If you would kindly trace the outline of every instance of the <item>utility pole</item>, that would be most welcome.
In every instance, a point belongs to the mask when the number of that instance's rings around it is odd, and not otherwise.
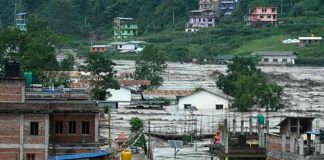
[[[149,140],[147,141],[149,141],[148,150],[148,154],[147,157],[148,155],[148,160],[152,160],[153,158],[152,154],[151,141],[151,135],[150,122],[150,118],[148,121],[148,125],[149,129],[148,127]]]
[[[14,27],[16,27],[16,16],[17,8],[17,4],[16,0],[14,2],[14,19],[13,24],[14,22]]]

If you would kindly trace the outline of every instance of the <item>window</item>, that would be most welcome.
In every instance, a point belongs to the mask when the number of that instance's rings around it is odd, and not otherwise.
[[[268,15],[267,18],[270,19],[271,17],[271,15]]]
[[[272,8],[272,11],[273,13],[276,12],[276,8]]]
[[[281,62],[287,62],[287,59],[285,58],[281,60],[283,61]]]
[[[30,122],[30,135],[38,135],[38,131],[39,123],[37,122]]]
[[[70,121],[69,124],[69,134],[75,134],[76,132],[76,122],[74,121]]]
[[[58,134],[62,134],[63,132],[63,121],[56,121],[55,124],[55,133]]]
[[[267,12],[267,10],[268,9],[264,8],[262,10],[263,13]]]
[[[277,62],[276,63],[279,61],[277,60],[279,59],[275,58],[274,57],[273,62]]]
[[[213,19],[211,18],[208,19],[209,22],[213,22]]]
[[[189,109],[191,106],[191,104],[184,104],[184,109]]]
[[[220,110],[223,109],[223,105],[221,105],[217,104],[216,106],[216,110]]]
[[[33,153],[27,153],[26,156],[26,160],[35,160],[36,158],[35,159],[35,154]]]
[[[268,58],[264,58],[263,61],[265,62],[269,62],[269,59]]]
[[[260,18],[263,19],[265,17],[262,15],[260,15]]]
[[[89,121],[83,121],[82,124],[82,134],[89,134]]]

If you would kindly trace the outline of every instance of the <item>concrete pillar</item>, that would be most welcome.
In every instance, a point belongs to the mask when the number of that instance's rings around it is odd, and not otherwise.
[[[297,137],[300,137],[300,119],[297,119]]]
[[[95,116],[95,142],[98,143],[99,141],[99,113],[96,113]]]
[[[243,136],[244,132],[244,120],[242,118],[241,123],[241,133]]]
[[[282,144],[281,142],[282,146],[282,152],[286,152],[286,135],[282,135]]]
[[[270,129],[269,123],[269,119],[267,117],[266,122],[266,133],[269,134],[269,127]]]
[[[291,135],[291,119],[288,119],[288,121],[287,128],[288,126],[287,133],[288,131],[287,136],[289,136]]]
[[[295,153],[295,135],[293,134],[291,135],[290,136],[290,153]]]
[[[311,150],[311,134],[307,134],[307,153],[305,154],[309,154]]]
[[[224,135],[225,139],[225,154],[228,154],[228,136],[227,123],[227,119],[225,119],[224,122],[224,131],[225,137]]]
[[[47,113],[45,113],[45,155],[44,159],[47,160],[48,158],[49,139],[49,133],[50,135],[49,130],[49,114]]]
[[[249,131],[250,135],[251,135],[253,131],[252,118],[250,116],[249,121]]]
[[[234,116],[233,121],[233,133],[235,136],[236,132],[236,120]]]
[[[304,141],[303,137],[300,137],[299,140],[299,155],[303,157],[304,155]]]
[[[22,113],[20,116],[19,128],[20,126],[20,138],[19,153],[19,160],[24,160],[24,116]]]

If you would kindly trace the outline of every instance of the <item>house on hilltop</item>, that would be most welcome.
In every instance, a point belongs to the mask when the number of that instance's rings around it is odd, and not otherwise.
[[[114,17],[114,39],[116,40],[127,39],[131,39],[137,36],[138,34],[138,26],[133,18],[116,17],[115,19]]]
[[[321,43],[322,39],[322,37],[299,37],[299,46],[302,47],[315,45],[319,45]]]
[[[263,25],[266,24],[277,25],[278,21],[277,20],[278,16],[278,12],[276,7],[257,7],[250,9],[249,14],[246,18],[245,16],[245,21],[247,21],[249,26]]]

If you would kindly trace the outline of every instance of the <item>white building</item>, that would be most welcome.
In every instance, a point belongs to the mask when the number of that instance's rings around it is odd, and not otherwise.
[[[261,58],[260,62],[258,63],[261,65],[287,65],[291,64],[294,65],[297,58],[294,52],[290,51],[257,51],[251,54],[254,56],[257,56]]]
[[[226,110],[230,108],[230,107],[234,102],[234,98],[232,97],[216,91],[207,90],[201,89],[203,90],[196,91],[194,92],[190,95],[183,97],[180,98],[178,104],[178,109],[181,110],[185,110],[191,108],[196,108],[198,112],[211,115],[215,113],[219,114],[224,114]]]
[[[125,87],[120,87],[120,89],[107,89],[107,92],[109,92],[110,96],[107,97],[106,101],[111,102],[117,102],[118,104],[118,106],[125,105],[129,105],[131,100],[131,90]]]
[[[142,51],[147,43],[148,42],[140,41],[131,41],[127,42],[114,42],[109,45],[111,45],[115,47],[119,52],[120,53],[137,53]]]

